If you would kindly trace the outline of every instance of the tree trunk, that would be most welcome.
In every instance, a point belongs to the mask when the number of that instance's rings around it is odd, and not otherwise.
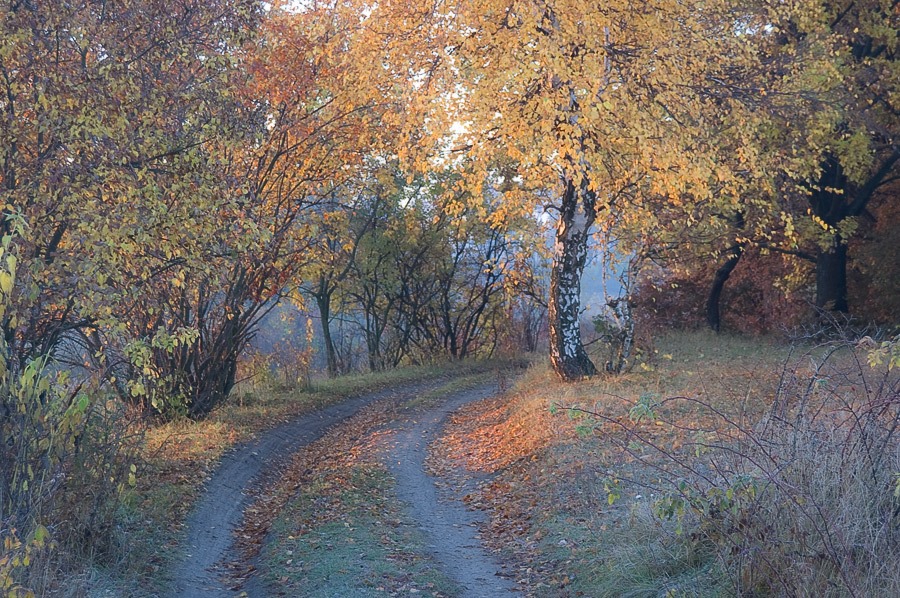
[[[710,328],[716,332],[720,331],[721,323],[720,306],[721,294],[728,279],[742,257],[743,249],[743,245],[737,245],[730,250],[730,256],[728,260],[720,266],[716,272],[707,300],[706,307],[707,322]]]
[[[579,317],[580,313],[580,284],[586,261],[589,236],[596,214],[591,197],[579,192],[570,180],[562,197],[559,223],[557,228],[551,279],[549,310],[550,358],[554,371],[563,381],[572,381],[597,374],[596,368],[588,356],[581,341]]]
[[[330,328],[330,308],[331,294],[320,283],[319,292],[314,295],[319,312],[323,337],[325,347],[327,366],[327,370],[329,377],[333,378],[338,375],[338,365],[336,352]]]
[[[381,369],[380,364],[380,342],[376,335],[375,327],[378,325],[372,323],[372,318],[370,314],[366,314],[366,327],[364,333],[366,342],[369,370],[373,374]]]
[[[848,312],[847,291],[847,247],[836,234],[831,248],[827,251],[820,251],[817,257],[816,268],[816,306],[821,309],[845,313]]]
[[[894,147],[890,154],[882,157],[879,166],[862,184],[856,185],[850,181],[838,159],[829,154],[823,163],[817,187],[809,196],[810,205],[813,213],[829,226],[838,226],[846,218],[859,216],[864,212],[875,193],[882,185],[891,180],[890,175],[900,161],[900,149]],[[816,306],[821,309],[846,313],[849,309],[847,298],[847,270],[848,250],[840,235],[835,235],[830,248],[819,251],[816,262]]]

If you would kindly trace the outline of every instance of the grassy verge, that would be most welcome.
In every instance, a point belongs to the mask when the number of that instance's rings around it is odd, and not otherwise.
[[[668,595],[712,596],[729,595],[730,581],[714,546],[705,541],[690,541],[691,530],[676,533],[679,522],[653,516],[653,507],[677,475],[669,458],[652,447],[688,454],[696,450],[701,430],[707,430],[706,443],[712,445],[719,418],[715,411],[748,425],[762,417],[779,382],[779,366],[788,350],[766,342],[699,333],[674,335],[660,340],[649,366],[617,377],[596,379],[576,384],[559,384],[546,366],[534,366],[516,386],[509,400],[489,400],[456,416],[432,459],[464,466],[473,472],[496,474],[472,501],[491,512],[492,522],[488,537],[521,564],[520,575],[535,596],[645,596]],[[663,401],[675,397],[690,397],[698,401]]]
[[[468,376],[489,376],[503,365],[500,361],[455,363],[405,368],[369,375],[356,375],[316,382],[308,388],[289,388],[282,385],[248,384],[238,387],[229,400],[206,420],[198,422],[176,421],[146,430],[139,460],[137,484],[121,504],[114,536],[115,555],[97,555],[87,573],[72,586],[78,588],[73,594],[148,596],[162,595],[168,582],[166,574],[178,553],[177,545],[182,523],[209,473],[225,451],[282,422],[353,396],[421,380],[444,378],[451,380]]]

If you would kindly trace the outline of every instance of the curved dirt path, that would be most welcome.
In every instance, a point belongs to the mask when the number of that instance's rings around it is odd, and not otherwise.
[[[492,396],[498,390],[494,384],[471,390],[453,393],[437,406],[416,414],[411,419],[389,426],[395,433],[392,443],[385,449],[385,460],[396,481],[396,492],[426,537],[431,556],[460,587],[459,598],[491,598],[520,595],[512,581],[502,574],[503,567],[486,551],[478,537],[477,524],[483,519],[480,514],[467,509],[457,494],[437,486],[425,467],[428,445],[438,437],[449,415],[464,405]]]
[[[174,568],[171,595],[183,598],[200,598],[236,595],[219,581],[223,571],[216,567],[235,558],[231,549],[234,529],[240,524],[244,510],[248,505],[247,491],[291,453],[319,438],[330,427],[353,415],[363,407],[383,399],[412,397],[436,388],[446,380],[430,380],[359,396],[303,416],[263,433],[254,442],[234,449],[225,455],[204,488],[202,495],[187,518],[182,546],[184,550],[183,558]]]

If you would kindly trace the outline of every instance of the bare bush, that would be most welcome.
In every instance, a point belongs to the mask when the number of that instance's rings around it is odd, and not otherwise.
[[[712,546],[725,567],[738,595],[900,595],[900,533],[898,529],[900,446],[897,429],[900,418],[900,377],[894,368],[871,369],[866,360],[866,351],[844,340],[811,351],[791,367],[786,367],[770,410],[756,426],[748,427],[720,412],[717,431],[704,439],[705,430],[696,430],[690,447],[699,458],[689,462],[684,455],[666,454],[677,466],[667,480],[676,488],[655,504],[657,515],[676,519],[686,541]]]
[[[629,479],[649,489],[658,497],[652,506],[657,517],[675,524],[657,528],[684,546],[683,554],[707,554],[717,561],[737,595],[879,596],[900,595],[900,354],[897,342],[854,341],[845,339],[816,346],[786,361],[775,393],[762,414],[691,397],[656,398],[647,393],[630,408],[630,423],[609,414],[589,412],[596,420],[619,427],[625,433],[620,439],[622,448],[642,464]],[[654,428],[669,425],[685,442],[681,444],[658,442]],[[694,412],[689,425],[673,414]],[[613,502],[621,492],[607,490]]]

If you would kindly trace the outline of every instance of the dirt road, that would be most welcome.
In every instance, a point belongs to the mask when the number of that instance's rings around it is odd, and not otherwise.
[[[432,558],[461,589],[460,598],[493,598],[518,595],[514,583],[503,574],[503,567],[486,552],[478,537],[479,514],[467,509],[459,496],[437,486],[434,479],[426,473],[425,466],[428,445],[438,436],[448,416],[466,404],[486,398],[496,393],[497,387],[493,385],[453,394],[426,412],[416,414],[415,418],[392,425],[396,435],[384,458],[396,480],[396,492],[427,538]]]
[[[436,389],[447,380],[435,380],[364,395],[299,418],[263,434],[257,441],[227,454],[213,475],[186,523],[183,557],[174,571],[172,594],[186,598],[237,595],[222,584],[220,564],[237,559],[232,549],[233,534],[248,503],[248,491],[293,452],[321,437],[327,429],[350,417],[365,406],[380,400],[404,401]],[[502,568],[482,547],[477,531],[478,515],[466,509],[459,497],[439,488],[426,472],[424,463],[429,442],[437,437],[448,415],[465,404],[485,398],[496,392],[495,384],[454,392],[408,418],[389,424],[391,441],[383,449],[382,456],[396,480],[397,495],[426,537],[432,560],[461,587],[460,598],[474,598],[516,595],[514,583],[502,575]],[[259,581],[254,579],[241,590],[251,597],[267,595]]]
[[[172,595],[187,598],[221,597],[235,594],[222,585],[220,564],[235,559],[231,549],[233,531],[240,522],[248,502],[247,493],[250,488],[294,451],[318,438],[330,427],[351,416],[365,406],[380,400],[401,397],[412,397],[435,388],[445,381],[428,381],[363,395],[298,418],[264,433],[253,443],[237,448],[226,454],[206,485],[204,491],[187,520],[182,544],[184,553],[173,573]]]

